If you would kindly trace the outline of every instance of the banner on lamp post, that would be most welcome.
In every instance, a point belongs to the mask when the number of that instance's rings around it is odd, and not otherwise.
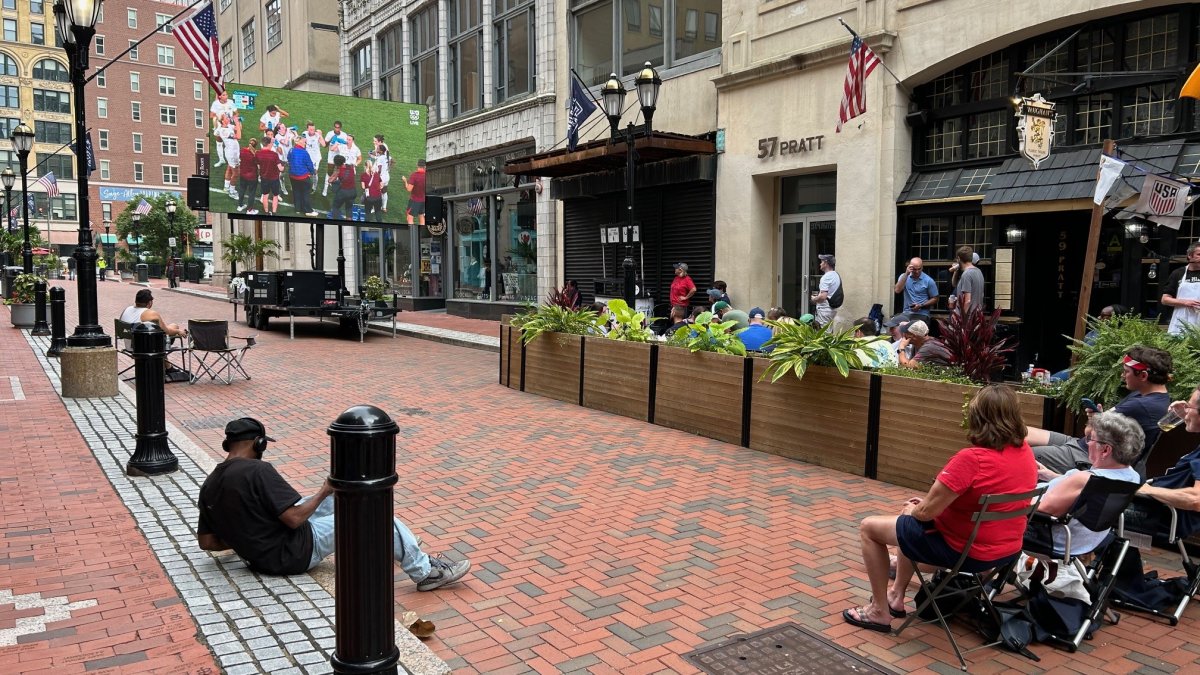
[[[1049,157],[1052,144],[1056,116],[1054,112],[1056,104],[1045,100],[1040,93],[1032,96],[1022,98],[1016,114],[1020,143],[1020,154],[1030,161],[1035,170],[1039,167],[1040,163]]]

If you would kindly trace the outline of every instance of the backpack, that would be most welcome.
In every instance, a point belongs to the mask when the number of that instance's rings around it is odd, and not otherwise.
[[[840,308],[844,302],[843,284],[840,276],[835,272],[838,278],[838,287],[827,299],[830,308],[835,309]]]

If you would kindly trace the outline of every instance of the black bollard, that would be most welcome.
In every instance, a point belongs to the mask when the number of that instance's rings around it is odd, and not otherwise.
[[[66,345],[65,332],[65,290],[61,287],[56,286],[49,290],[51,308],[50,312],[51,318],[51,344],[46,353],[46,357],[58,357]]]
[[[50,336],[51,332],[47,322],[46,302],[47,300],[47,287],[46,282],[40,278],[35,283],[35,325],[30,335],[37,336]]]
[[[165,392],[166,334],[157,324],[137,323],[132,330],[132,350],[135,363],[135,375],[137,418],[137,428],[135,452],[126,464],[126,474],[134,476],[151,476],[174,472],[178,467],[178,461],[169,448],[165,417]]]
[[[331,470],[329,481],[335,492],[336,565],[335,570],[335,650],[330,660],[334,671],[339,674],[396,673],[399,654],[394,637],[393,485],[397,482],[395,455],[398,426],[385,412],[373,406],[361,405],[346,410],[327,429],[331,439]]]

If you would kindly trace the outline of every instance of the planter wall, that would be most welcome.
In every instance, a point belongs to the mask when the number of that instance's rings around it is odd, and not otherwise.
[[[525,345],[524,368],[524,391],[575,404],[579,404],[581,354],[582,336],[557,333],[546,333]]]
[[[651,365],[653,348],[650,344],[628,343],[594,337],[584,339],[583,388],[583,406],[644,421],[648,420],[650,395],[654,381]]]
[[[789,374],[774,382],[762,378],[770,362],[763,358],[754,358],[749,431],[749,448],[787,457],[862,476],[866,470],[872,375],[864,371],[851,371],[848,378],[843,378],[836,369],[816,366],[808,368],[802,381]]]
[[[10,320],[13,326],[19,328],[32,328],[35,324],[35,311],[36,305],[33,303],[17,303],[8,305],[10,316]]]
[[[742,445],[743,415],[743,381],[746,359],[735,356],[705,352],[692,353],[688,349],[673,347],[659,347],[658,354],[654,414],[653,423],[738,445]]]

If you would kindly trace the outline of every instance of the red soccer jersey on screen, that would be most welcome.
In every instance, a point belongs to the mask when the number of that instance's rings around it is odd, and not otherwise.
[[[240,178],[244,180],[251,181],[257,180],[258,176],[258,169],[256,157],[254,151],[247,147],[240,150],[240,160],[238,169]]]
[[[411,173],[407,181],[412,187],[410,198],[413,202],[425,202],[426,173],[424,169],[419,169]]]
[[[279,179],[280,175],[279,165],[280,161],[278,154],[274,150],[268,149],[260,149],[256,154],[256,156],[261,178],[267,180],[274,180]]]

